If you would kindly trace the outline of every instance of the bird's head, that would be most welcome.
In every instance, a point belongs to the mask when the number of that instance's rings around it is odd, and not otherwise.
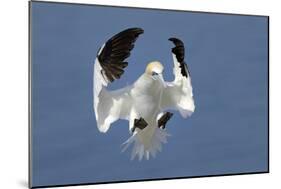
[[[158,81],[162,84],[163,84],[164,87],[166,87],[166,84],[163,78],[162,71],[163,73],[164,68],[162,64],[158,61],[153,61],[149,63],[148,64],[146,67],[145,73],[154,80],[157,81]]]

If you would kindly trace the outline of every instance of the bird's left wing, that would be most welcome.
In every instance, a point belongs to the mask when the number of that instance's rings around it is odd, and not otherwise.
[[[195,108],[194,102],[193,95],[190,72],[184,59],[185,57],[185,52],[184,43],[180,40],[176,38],[171,38],[168,40],[172,41],[175,46],[172,49],[172,53],[174,65],[174,74],[175,78],[173,82],[166,82],[167,86],[164,88],[161,101],[161,108],[164,112],[164,110],[171,109],[178,110],[182,116],[186,118],[194,112]]]
[[[129,102],[128,96],[126,92],[128,91],[128,87],[115,91],[110,91],[106,90],[106,86],[110,83],[117,79],[119,79],[124,72],[124,68],[129,64],[123,61],[130,56],[130,51],[134,48],[134,44],[139,35],[143,33],[143,30],[140,28],[130,28],[120,32],[112,37],[104,44],[102,46],[98,52],[95,62],[94,69],[94,85],[93,89],[94,101],[94,109],[97,122],[98,129],[102,132],[106,132],[109,128],[111,123],[120,118],[123,118],[127,116],[125,111]]]

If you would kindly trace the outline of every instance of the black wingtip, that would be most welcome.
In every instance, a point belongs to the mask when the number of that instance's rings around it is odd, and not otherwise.
[[[178,66],[181,68],[181,72],[182,76],[187,77],[188,77],[189,71],[186,64],[184,60],[185,55],[185,51],[184,44],[180,39],[173,37],[172,37],[168,39],[170,40],[168,41],[172,41],[175,46],[175,47],[172,48],[172,53],[175,54],[176,58],[180,65]]]
[[[170,40],[168,41],[171,41],[175,44],[173,45],[179,46],[183,46],[183,42],[179,39],[174,37],[172,37],[168,39]]]
[[[179,40],[178,38],[172,37],[168,39],[168,40],[173,42]]]
[[[126,30],[133,31],[137,32],[141,34],[142,33],[144,33],[144,30],[141,28],[136,28],[138,27],[134,28],[129,28]]]
[[[119,79],[124,72],[123,68],[124,69],[128,64],[129,63],[123,61],[128,58],[130,55],[131,50],[134,48],[134,44],[139,35],[143,33],[145,31],[141,28],[134,27],[136,28],[129,28],[122,31],[116,34],[108,40],[107,41],[104,46],[100,53],[98,53],[97,57],[102,68],[102,74],[109,82],[113,82],[115,79]]]
[[[144,33],[144,30],[142,28],[138,28],[137,27],[133,28],[130,28],[126,29],[119,33],[119,34],[122,33],[133,33],[137,36]]]

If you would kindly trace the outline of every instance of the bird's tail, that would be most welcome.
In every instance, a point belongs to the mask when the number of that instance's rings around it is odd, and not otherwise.
[[[148,160],[150,160],[149,159],[151,155],[154,159],[157,153],[157,152],[161,152],[162,148],[162,144],[167,143],[167,137],[170,136],[164,129],[161,129],[157,127],[154,131],[154,132],[151,138],[150,137],[150,142],[148,142],[148,145],[146,145],[142,142],[143,140],[142,131],[140,132],[134,132],[132,136],[126,141],[122,144],[123,146],[122,152],[124,152],[132,143],[133,145],[131,156],[131,160],[138,156],[138,159],[141,160],[144,158]]]

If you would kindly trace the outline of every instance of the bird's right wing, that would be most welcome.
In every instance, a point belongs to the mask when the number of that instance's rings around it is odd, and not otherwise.
[[[188,68],[187,65],[184,60],[185,54],[184,43],[180,40],[176,38],[170,38],[169,40],[173,42],[175,46],[175,47],[172,48],[172,53],[174,65],[174,74],[175,78],[173,82],[166,82],[168,86],[164,89],[161,102],[161,109],[164,110],[171,109],[178,110],[183,117],[185,117],[189,116],[194,112],[195,108],[193,97],[193,91],[191,81],[191,76]]]
[[[122,117],[126,117],[126,112],[124,112],[125,106],[129,104],[128,94],[126,95],[128,88],[126,88],[113,92],[107,91],[105,88],[107,85],[117,79],[119,79],[124,72],[124,68],[129,64],[123,61],[130,56],[130,51],[134,48],[134,44],[139,35],[143,33],[143,30],[140,28],[129,28],[115,35],[111,38],[104,44],[102,46],[98,52],[95,62],[94,69],[94,85],[93,89],[94,101],[94,109],[96,118],[98,125],[98,129],[102,132],[106,132],[109,128],[111,123]]]

